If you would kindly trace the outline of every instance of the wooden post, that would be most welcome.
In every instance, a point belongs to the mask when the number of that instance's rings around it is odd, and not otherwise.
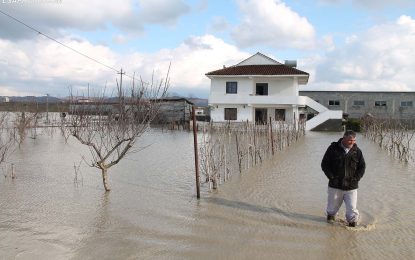
[[[48,100],[49,94],[46,94],[46,123],[48,124],[49,123],[49,119],[48,114],[49,110],[48,106],[49,104]]]
[[[197,128],[195,112],[195,108],[196,107],[192,106],[192,112],[193,126],[194,144],[194,153],[195,163],[196,181],[196,185],[197,199],[200,199],[200,190],[199,171],[199,161],[198,156],[197,137]]]
[[[256,145],[256,141],[257,127],[255,123],[253,126],[253,141],[254,145],[253,143],[254,151],[254,161],[253,161],[255,164],[256,166],[257,162],[256,149],[257,149]]]
[[[274,154],[274,144],[273,133],[272,120],[270,116],[270,133],[271,143],[272,157]]]
[[[239,150],[238,134],[239,133],[235,131],[236,145],[237,155],[238,161],[239,173],[242,173],[241,165],[242,161],[241,163],[242,158],[239,156],[241,156]]]
[[[11,167],[11,175],[12,179],[15,179],[14,165],[12,162]]]

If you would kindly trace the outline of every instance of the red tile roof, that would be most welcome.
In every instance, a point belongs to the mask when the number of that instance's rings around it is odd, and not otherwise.
[[[300,75],[309,76],[309,73],[281,64],[282,65],[251,65],[233,66],[213,71],[206,73],[206,76],[223,76],[230,75],[228,76],[235,75]]]

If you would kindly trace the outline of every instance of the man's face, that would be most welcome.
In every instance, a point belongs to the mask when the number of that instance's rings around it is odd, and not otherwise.
[[[355,144],[356,140],[356,138],[352,136],[345,136],[344,138],[343,136],[342,142],[343,146],[344,146],[349,149],[352,148],[353,144]]]

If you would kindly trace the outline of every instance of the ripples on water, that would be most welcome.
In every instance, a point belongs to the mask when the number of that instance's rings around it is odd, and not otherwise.
[[[195,200],[194,178],[193,139],[191,133],[154,131],[146,135],[139,143],[150,146],[141,152],[130,155],[118,165],[110,169],[110,183],[113,190],[108,194],[104,194],[99,171],[83,164],[75,186],[73,165],[81,160],[81,154],[88,155],[88,150],[71,140],[67,145],[57,133],[52,139],[42,134],[35,140],[28,139],[14,155],[17,179],[1,178],[0,186],[0,259],[135,259],[152,258],[267,259],[277,258],[286,259],[413,259],[415,252],[413,246],[415,238],[414,203],[414,166],[395,161],[384,151],[368,140],[358,135],[358,144],[363,150],[367,163],[366,174],[360,183],[358,207],[362,216],[362,226],[355,229],[346,228],[341,220],[332,226],[325,222],[325,212],[327,181],[320,169],[321,158],[330,142],[335,141],[340,137],[340,133],[307,133],[306,137],[255,169],[233,176],[231,180],[219,187],[219,192],[208,193],[206,187],[202,187],[202,197],[201,201]],[[340,214],[344,215],[344,205]]]

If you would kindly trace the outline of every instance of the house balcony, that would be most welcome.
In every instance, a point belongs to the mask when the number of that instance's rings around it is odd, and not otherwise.
[[[327,108],[318,103],[311,99],[305,96],[276,96],[254,95],[239,96],[227,95],[222,96],[217,96],[210,98],[209,103],[214,104],[236,104],[245,104],[252,107],[265,106],[269,107],[279,105],[309,106],[318,112],[322,112],[327,110]]]
[[[226,95],[222,96],[215,96],[209,98],[209,105],[246,105],[249,107],[267,107],[290,106],[309,107],[316,111],[317,115],[311,119],[306,122],[306,130],[311,130],[316,129],[320,126],[329,121],[333,121],[337,122],[341,125],[342,115],[342,110],[331,110],[310,98],[306,96],[276,96],[254,95],[239,96],[235,95]]]

